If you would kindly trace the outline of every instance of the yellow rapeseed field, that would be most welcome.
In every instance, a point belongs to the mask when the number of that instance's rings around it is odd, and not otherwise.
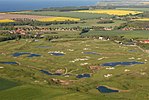
[[[136,21],[149,21],[149,18],[141,18],[139,19],[133,19]]]
[[[69,21],[67,20],[72,21],[80,21],[80,19],[79,18],[75,18],[65,17],[52,17],[48,18],[44,18],[36,19],[38,21],[45,22],[58,21]]]
[[[2,19],[1,21],[0,19],[0,23],[4,23],[15,22],[14,20],[6,19]]]
[[[1,14],[7,14],[5,13],[0,13]]]
[[[149,2],[141,2],[144,4],[149,4]]]
[[[83,10],[79,11],[76,12],[83,12],[92,13],[103,14],[116,15],[121,16],[131,14],[133,15],[143,13],[143,12],[136,11],[122,10]]]

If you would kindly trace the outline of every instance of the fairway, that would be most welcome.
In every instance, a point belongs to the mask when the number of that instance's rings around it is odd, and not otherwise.
[[[14,61],[19,63],[19,65],[11,65],[0,64],[0,66],[3,66],[4,68],[0,70],[0,73],[6,73],[1,75],[1,77],[14,77],[14,79],[25,82],[25,84],[31,84],[36,85],[33,87],[28,85],[24,86],[20,86],[0,92],[1,100],[11,100],[11,98],[15,98],[19,100],[21,98],[25,98],[22,100],[31,100],[29,99],[43,100],[47,98],[52,98],[52,100],[59,100],[59,98],[63,98],[65,100],[72,98],[76,96],[81,100],[88,99],[86,98],[91,98],[95,100],[99,97],[105,99],[111,98],[111,100],[115,100],[115,95],[124,99],[131,98],[127,96],[130,92],[132,98],[137,94],[138,96],[134,98],[145,98],[145,91],[149,90],[143,90],[136,93],[139,88],[142,88],[138,86],[145,80],[143,73],[147,74],[149,69],[145,66],[149,64],[145,60],[149,60],[148,56],[142,51],[137,47],[125,46],[118,44],[116,44],[110,41],[106,41],[86,39],[69,39],[69,43],[67,38],[62,39],[58,39],[51,42],[47,42],[43,40],[38,40],[41,42],[31,42],[25,40],[4,42],[0,42],[0,51],[3,51],[1,56],[0,61]],[[145,62],[145,64],[137,64],[129,66],[122,66],[124,65],[116,66],[112,71],[103,66],[101,70],[92,71],[88,66],[102,66],[102,64],[109,62],[120,62],[120,61],[124,62],[131,61]],[[127,93],[119,92],[121,93],[113,93],[109,95],[103,96],[96,88],[100,85],[106,85],[110,87],[117,88],[121,90],[132,90]],[[17,52],[26,52],[38,54],[42,56],[29,58],[28,55],[22,55],[17,57],[13,57],[13,54]],[[58,82],[59,85],[55,87],[55,81],[51,81],[54,79],[62,80],[68,84],[61,87],[60,83]],[[88,74],[92,76],[89,78],[78,79],[76,76],[84,73]],[[40,70],[44,70],[54,74],[54,73],[59,71],[62,73],[59,75],[55,74],[56,75],[48,75],[44,73],[40,72]],[[51,55],[47,52],[62,52],[66,55],[59,56]],[[4,96],[7,94],[12,94],[13,92],[13,96]],[[107,78],[104,76],[110,74],[111,76]],[[140,92],[144,92],[144,95],[140,96]],[[16,91],[21,91],[19,96]],[[145,83],[147,84],[141,85],[144,87],[149,84]],[[130,50],[134,50],[137,52],[130,52]],[[53,88],[55,92],[50,91]],[[132,56],[135,59],[131,60]],[[41,85],[42,89],[38,86]],[[81,92],[75,92],[79,90]],[[67,92],[62,92],[64,90]],[[36,91],[34,93],[31,91]],[[10,74],[13,73],[13,76]],[[129,70],[128,72],[125,70]]]
[[[1,88],[0,86],[0,91],[4,90],[18,86],[19,84],[16,82],[4,79],[0,79],[0,84]]]

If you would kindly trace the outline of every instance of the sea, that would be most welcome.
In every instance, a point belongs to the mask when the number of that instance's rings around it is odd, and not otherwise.
[[[0,12],[10,11],[14,11],[29,10],[35,10],[44,8],[57,7],[61,7],[76,6],[85,6],[96,5],[96,3],[100,0],[0,0]]]

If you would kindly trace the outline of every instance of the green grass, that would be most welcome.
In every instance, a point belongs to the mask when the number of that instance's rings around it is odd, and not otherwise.
[[[115,43],[111,41],[103,41],[96,39],[80,38],[79,31],[57,31],[56,30],[57,34],[48,33],[45,32],[44,36],[58,36],[62,38],[54,39],[51,41],[47,41],[43,39],[40,39],[36,42],[29,39],[22,39],[18,41],[14,40],[2,42],[0,42],[0,62],[9,61],[14,61],[19,63],[19,65],[10,65],[0,64],[0,100],[77,100],[75,99],[82,100],[141,100],[149,100],[149,80],[148,82],[149,74],[149,58],[148,54],[136,46],[126,46]],[[111,18],[112,16],[100,14],[94,14],[74,12],[43,11],[41,12],[23,12],[26,14],[31,14],[47,16],[60,16],[81,18],[84,23],[72,24],[67,24],[44,26],[39,26],[45,28],[53,27],[57,28],[62,27],[66,28],[67,27],[91,27],[93,26],[114,27],[126,22],[121,20],[114,20],[114,23],[108,24],[97,24],[100,17],[106,18]],[[129,39],[133,38],[142,39],[149,39],[149,32],[144,30],[130,31],[115,30],[111,31],[98,31],[92,30],[87,33],[81,34],[84,36],[123,36]],[[116,66],[114,70],[109,70],[104,67],[102,69],[93,71],[88,68],[91,66],[97,66],[101,67],[103,63],[112,62],[118,62],[121,61],[133,61],[144,62],[144,64],[141,64],[129,66]],[[129,90],[128,92],[112,93],[107,94],[101,93],[96,89],[99,85],[104,85],[122,90]],[[39,71],[42,69],[54,73],[58,70],[62,69],[72,74],[68,76],[70,77],[60,76],[49,76]],[[18,57],[13,57],[12,54],[18,52],[28,52],[42,55],[38,57],[29,58],[25,55]],[[56,79],[65,80],[72,80],[73,82],[66,86],[54,83],[55,82],[51,81],[52,78]],[[50,51],[61,51],[67,54],[63,56],[54,56],[47,53]],[[92,77],[88,78],[80,79],[76,78],[77,74],[90,73]],[[96,52],[100,55],[86,54],[82,53],[84,52]],[[72,62],[76,59],[81,59],[86,58],[89,60]],[[108,78],[103,77],[108,74],[112,74],[112,76]],[[40,46],[46,46],[49,48],[37,48]],[[131,49],[137,52],[130,52]],[[84,63],[89,63],[86,65],[81,65]],[[126,69],[131,71],[126,72]],[[33,31],[34,34],[37,31]],[[145,9],[142,10],[145,11]]]
[[[95,100],[99,98],[100,97],[102,99],[107,98],[109,97],[104,97],[104,95],[98,94],[101,96],[92,95],[85,93],[77,92],[79,93],[71,91],[70,90],[66,90],[61,88],[57,88],[49,87],[48,88],[44,87],[28,85],[23,85],[25,86],[21,86],[14,88],[1,92],[0,93],[0,99],[3,100],[46,100],[44,99],[49,100],[71,100],[69,99],[74,100],[78,99],[81,100],[88,100],[90,99]]]
[[[126,10],[130,10],[143,11],[149,11],[149,8],[115,8],[117,9]]]
[[[91,19],[103,17],[104,18],[108,18],[112,17],[112,16],[105,14],[92,14],[86,13],[72,12],[65,12],[51,11],[38,11],[40,12],[35,11],[37,12],[33,11],[31,12],[21,12],[21,14],[28,14],[35,15],[50,16],[54,16],[67,17],[71,17],[83,19]]]
[[[124,31],[120,30],[106,31],[96,31],[92,30],[94,31],[89,31],[89,32],[82,35],[87,36],[124,36],[126,38],[133,38],[144,39],[148,39],[149,37],[149,35],[148,31],[144,31],[146,30],[142,31],[141,30],[135,31]]]
[[[103,41],[90,39],[72,38],[64,38],[55,40],[51,42],[45,41],[39,38],[39,42],[28,42],[31,40],[23,40],[17,41],[13,40],[13,41],[0,42],[0,50],[1,52],[0,61],[15,61],[20,63],[20,65],[8,65],[0,64],[2,66],[5,68],[0,69],[0,76],[10,79],[19,81],[23,82],[21,86],[17,86],[0,91],[0,100],[46,100],[44,99],[51,100],[77,100],[75,99],[84,100],[97,100],[100,98],[103,100],[120,100],[118,99],[125,100],[147,100],[148,96],[149,88],[148,80],[147,82],[149,72],[149,68],[147,67],[149,63],[147,62],[141,65],[125,66],[118,66],[113,70],[108,70],[104,67],[103,69],[99,70],[94,73],[88,67],[94,65],[98,66],[102,66],[100,65],[107,62],[124,61],[132,61],[128,58],[134,57],[134,61],[145,62],[145,59],[149,60],[148,55],[142,51],[137,47],[125,46],[114,43],[110,41]],[[130,90],[129,92],[113,93],[107,94],[103,94],[96,90],[96,87],[100,85],[108,85],[106,86],[117,88],[121,90]],[[54,73],[57,69],[64,69],[67,68],[68,72],[73,71],[71,76],[67,77],[61,76],[49,76],[40,72],[39,69],[47,70]],[[11,55],[16,52],[30,52],[43,55],[40,57],[29,58],[24,55],[16,58]],[[51,81],[51,78],[66,80],[74,80],[75,82],[67,86],[63,86],[56,84]],[[84,79],[77,79],[75,74],[81,74],[84,73],[92,73],[92,77]],[[53,56],[47,53],[50,51],[63,51],[67,55],[58,57],[59,56]],[[74,63],[69,62],[77,58],[87,58],[89,59],[86,61],[78,61]],[[84,54],[81,52],[97,52],[101,55]],[[103,76],[110,73],[113,76],[106,78]],[[37,48],[37,46],[49,46],[49,48]],[[89,64],[84,66],[80,65],[82,63],[87,63]],[[131,72],[125,72],[124,69],[129,69]],[[129,52],[129,50],[136,50],[136,52]],[[97,60],[102,57],[106,57],[102,60]],[[73,49],[75,51],[69,51],[69,49]],[[85,50],[84,48],[89,48],[89,50]],[[140,60],[137,58],[141,58]],[[144,75],[141,73],[145,73]]]
[[[67,90],[53,88],[49,88],[37,86],[25,85],[23,86],[16,87],[8,90],[7,90],[0,92],[0,99],[3,100],[46,100],[44,99],[50,100],[55,97],[67,94],[69,94],[69,92],[67,92]]]
[[[18,84],[19,83],[8,80],[0,78],[0,91],[3,90],[11,88],[18,86]]]
[[[114,28],[116,26],[122,25],[121,24],[126,22],[127,21],[118,20],[114,20],[114,23],[102,24],[100,24],[96,23],[100,20],[98,19],[87,19],[89,20],[84,20],[82,21],[86,23],[81,23],[73,24],[69,25],[71,24],[67,24],[55,25],[46,26],[49,27],[55,28],[60,27],[64,27],[62,28],[68,27],[66,28],[77,27],[77,26],[80,27],[84,27],[82,28],[87,27],[97,26],[102,27],[113,27]]]
[[[75,38],[80,37],[79,33],[81,32],[77,31],[72,31],[74,32],[70,31],[66,31],[68,32],[62,31],[58,31],[57,34],[53,34],[45,33],[45,36],[58,36],[62,38]]]

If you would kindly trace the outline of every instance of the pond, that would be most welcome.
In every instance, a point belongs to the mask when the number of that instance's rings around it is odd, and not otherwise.
[[[25,52],[17,52],[13,54],[13,57],[18,57],[22,55],[26,55],[27,53],[27,55],[31,53]]]
[[[100,86],[96,88],[98,90],[102,93],[110,93],[119,92],[119,90],[111,89],[107,87],[103,86]]]
[[[88,54],[99,55],[98,53],[94,52],[84,52],[84,54]]]
[[[19,63],[15,62],[0,62],[0,64],[8,64],[15,65]]]
[[[36,46],[36,48],[51,48],[48,46]]]
[[[52,52],[48,53],[55,56],[64,56],[66,54],[62,53]]]
[[[36,54],[35,54],[27,52],[17,52],[12,55],[14,57],[18,57],[24,55],[29,55],[26,57],[38,57],[42,55]]]
[[[49,72],[45,70],[41,70],[39,71],[45,74],[50,76],[54,75],[59,76],[63,74],[58,73],[54,73],[54,74]]]
[[[36,54],[30,54],[30,55],[26,57],[40,57],[42,55]]]
[[[127,50],[130,52],[137,52],[137,50]]]
[[[143,62],[139,62],[134,61],[130,62],[111,62],[102,64],[102,66],[109,66],[114,67],[120,65],[125,66],[138,64],[145,64]]]
[[[76,76],[78,78],[90,78],[92,76],[89,74],[81,74]]]

